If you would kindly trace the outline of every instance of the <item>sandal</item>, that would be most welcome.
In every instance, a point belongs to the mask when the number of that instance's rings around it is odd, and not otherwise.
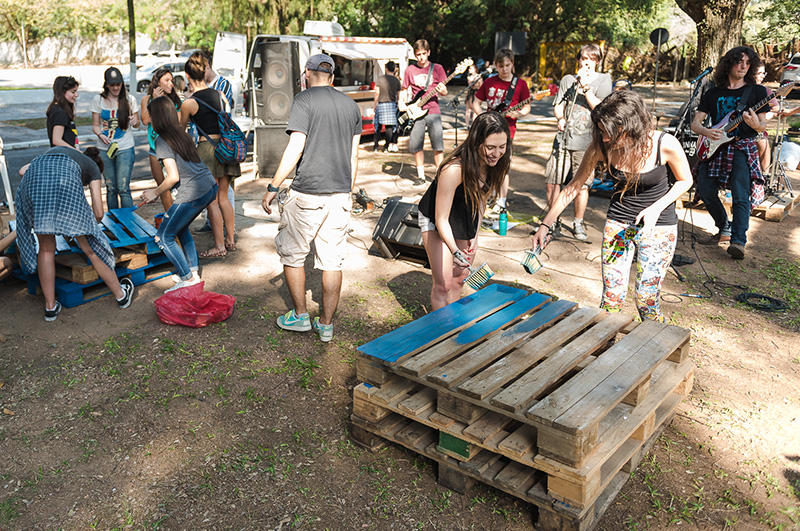
[[[225,246],[227,252],[232,252],[237,250],[236,244],[235,242],[233,243],[226,243]]]
[[[214,248],[209,249],[209,250],[198,253],[198,257],[203,259],[218,258],[225,258],[227,255],[227,250],[217,250]]]

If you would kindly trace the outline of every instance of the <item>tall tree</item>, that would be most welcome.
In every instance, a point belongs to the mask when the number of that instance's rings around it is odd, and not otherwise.
[[[700,67],[716,65],[719,60],[726,51],[741,44],[742,25],[749,0],[675,0],[677,5],[696,23],[698,39],[698,63]]]

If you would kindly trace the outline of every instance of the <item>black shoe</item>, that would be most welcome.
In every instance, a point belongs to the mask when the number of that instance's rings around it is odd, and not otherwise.
[[[742,260],[745,256],[745,246],[742,244],[733,242],[728,247],[727,252],[733,259]]]
[[[58,315],[62,309],[60,302],[56,301],[56,304],[54,308],[49,310],[47,308],[45,311],[45,321],[50,322],[55,321]]]
[[[426,184],[427,183],[426,179],[418,178],[413,181],[413,186],[421,186]]]
[[[211,228],[209,223],[207,223],[200,228],[193,231],[195,234],[199,234],[208,233],[212,232],[212,228]]]
[[[118,305],[122,308],[126,308],[130,306],[132,299],[134,291],[134,284],[130,278],[124,278],[120,280],[120,285],[122,289],[124,294],[122,299],[117,300]]]

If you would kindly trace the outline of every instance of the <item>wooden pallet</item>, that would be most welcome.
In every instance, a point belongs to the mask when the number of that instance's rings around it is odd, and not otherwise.
[[[88,284],[98,280],[99,276],[85,255],[73,253],[64,254],[58,253],[55,258],[57,277],[80,284]],[[116,267],[133,270],[148,266],[148,256],[145,251],[144,245],[133,247],[122,247],[113,249],[116,260]]]
[[[71,308],[92,301],[112,293],[102,280],[98,280],[84,284],[77,283],[60,278],[56,278],[56,296],[59,302],[66,308]],[[132,270],[124,265],[116,267],[115,272],[118,278],[129,277],[136,286],[156,280],[172,274],[174,267],[162,252],[161,254],[149,256],[146,265]],[[35,295],[40,294],[40,287],[38,275],[27,275],[17,266],[12,275],[28,283],[28,293]]]
[[[654,322],[634,323],[633,317],[580,307],[568,301],[555,301],[535,292],[516,299],[511,292],[491,287],[477,292],[459,307],[457,320],[451,312],[435,312],[359,348],[358,377],[369,384],[354,389],[354,415],[374,424],[396,413],[439,432],[438,451],[465,463],[489,451],[544,475],[547,495],[575,509],[593,508],[619,472],[672,413],[691,388],[695,368],[687,356],[689,330]],[[493,313],[483,311],[501,298],[511,304],[496,304]],[[426,319],[424,332],[415,323]],[[473,320],[475,312],[484,316]]]
[[[523,465],[505,456],[491,452],[483,452],[468,461],[457,460],[441,450],[436,430],[399,414],[393,413],[377,422],[366,421],[354,413],[351,417],[353,438],[357,444],[373,450],[381,447],[386,441],[401,445],[438,463],[438,483],[464,495],[476,480],[534,505],[537,510],[536,529],[543,531],[588,531],[595,525],[629,477],[641,458],[657,439],[667,422],[646,441],[642,446],[639,453],[632,455],[624,465],[607,483],[603,491],[590,506],[583,508],[573,507],[550,496],[547,491],[547,477],[544,473]]]
[[[793,198],[788,193],[782,192],[778,195],[771,194],[757,207],[753,211],[751,215],[767,221],[775,222],[779,222],[786,218],[800,203],[800,193],[795,193]],[[684,208],[688,208],[693,205],[690,201],[690,195],[688,192],[678,200],[677,205]],[[729,216],[731,215],[732,201],[724,197],[720,197],[723,206]],[[705,208],[703,202],[699,201],[694,204],[694,208]],[[694,193],[691,197],[695,197]]]
[[[155,227],[136,214],[134,207],[114,209],[108,211],[100,222],[101,228],[109,240],[113,249],[124,247],[139,249],[147,254],[156,254],[162,251],[154,241],[156,231]],[[56,236],[56,248],[58,253],[82,253],[76,242],[67,240],[61,236]]]

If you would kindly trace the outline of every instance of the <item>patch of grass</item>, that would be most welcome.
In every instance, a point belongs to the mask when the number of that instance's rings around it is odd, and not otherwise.
[[[17,504],[18,500],[14,497],[10,497],[0,502],[0,524],[10,524],[13,519],[19,516],[19,513],[17,511]]]

